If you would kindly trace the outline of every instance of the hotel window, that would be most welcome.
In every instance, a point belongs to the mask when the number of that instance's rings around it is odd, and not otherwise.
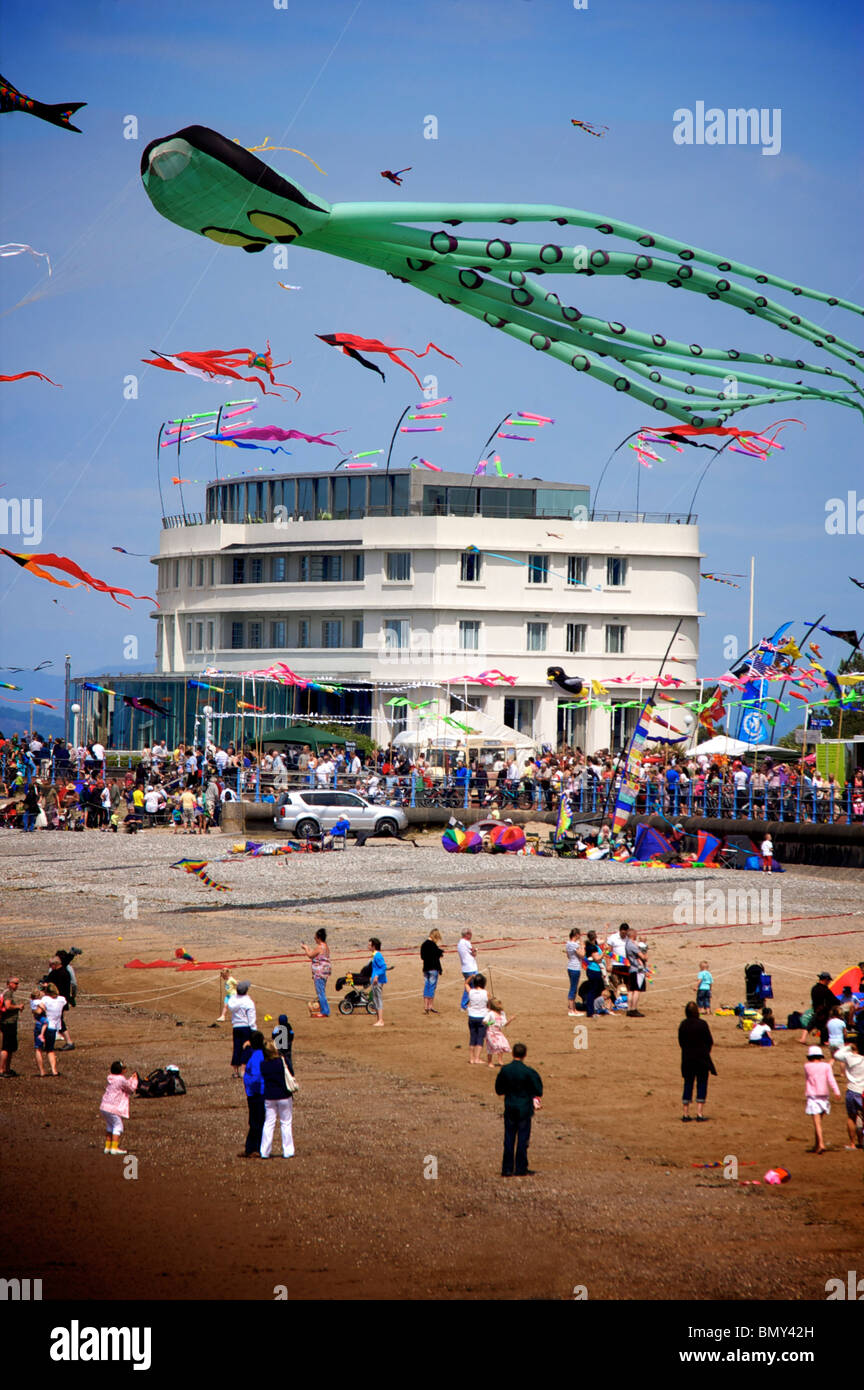
[[[205,583],[205,561],[203,558],[199,558],[197,562],[197,587],[203,587]]]
[[[245,557],[233,557],[232,564],[232,583],[237,584],[241,584],[245,582]]]
[[[481,573],[481,557],[480,552],[462,552],[460,559],[460,581],[465,582],[479,582]]]
[[[385,643],[388,650],[408,648],[410,644],[410,625],[408,619],[384,619],[383,628]]]
[[[248,627],[248,646],[251,648],[261,648],[263,644],[263,624],[259,621],[250,621]]]
[[[352,623],[352,647],[357,648],[362,648],[364,641],[364,623],[362,619],[355,619]]]
[[[567,557],[567,584],[572,585],[586,585],[588,572],[588,557],[572,555]]]
[[[322,647],[327,648],[342,648],[342,631],[343,627],[342,620],[326,620],[322,622]]]
[[[342,569],[342,556],[329,554],[313,554],[300,556],[299,575],[300,582],[340,582],[343,576]]]
[[[209,583],[210,587],[213,587],[215,580],[215,557],[209,557]]]
[[[528,558],[528,582],[534,584],[544,584],[548,582],[549,574],[549,557],[542,554],[531,554]]]
[[[625,649],[625,634],[626,630],[624,625],[614,624],[608,624],[605,629],[605,650],[607,654],[622,654]]]
[[[203,650],[204,636],[204,626],[203,622],[197,622],[195,630],[195,649],[199,651]]]
[[[187,587],[192,587],[194,582],[194,563],[192,559],[188,559],[186,567],[186,579]]]
[[[274,555],[272,558],[271,580],[278,583],[287,581],[287,555]]]
[[[353,579],[356,581],[362,581],[365,576],[365,557],[363,552],[358,552],[353,555]]]
[[[311,645],[310,634],[310,620],[301,618],[298,622],[298,648],[307,648]]]
[[[243,640],[244,636],[244,625],[242,621],[234,621],[231,625],[231,647],[234,649],[242,648],[244,644]]]
[[[286,647],[286,624],[284,620],[279,620],[271,622],[271,647],[280,649]]]
[[[211,620],[207,622],[207,650],[211,652],[215,649],[214,642],[214,622]]]
[[[173,583],[172,587],[175,589],[179,588],[180,580],[179,576],[180,574],[180,562],[176,558],[173,562]]]
[[[262,557],[250,557],[248,568],[248,583],[261,583],[263,578],[262,567]]]
[[[544,622],[527,622],[527,651],[545,652],[547,648],[547,640],[548,624]]]
[[[608,557],[606,564],[606,583],[608,587],[621,587],[626,586],[628,573],[628,559],[621,557]]]
[[[186,647],[188,651],[193,649],[193,624],[190,622],[186,622]]]
[[[411,580],[411,552],[388,552],[386,556],[386,579],[391,582],[406,582]]]
[[[461,651],[479,652],[480,630],[480,622],[475,620],[459,620],[459,647]]]
[[[529,737],[533,737],[534,709],[534,699],[527,698],[507,697],[504,701],[504,722],[506,726]]]
[[[566,650],[568,654],[579,653],[584,653],[586,649],[586,639],[587,625],[582,623],[566,623]]]

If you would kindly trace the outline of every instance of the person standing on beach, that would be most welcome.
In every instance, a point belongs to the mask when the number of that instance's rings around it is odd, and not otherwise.
[[[602,992],[604,987],[603,964],[602,951],[594,930],[588,932],[584,947],[584,957],[586,968],[586,981],[587,985],[586,1000],[586,1018],[594,1017],[595,1009],[595,1001]]]
[[[369,938],[369,946],[373,953],[371,964],[371,987],[373,1001],[377,1016],[376,1022],[373,1027],[383,1027],[383,987],[387,982],[387,966],[381,951],[381,942],[378,937]]]
[[[45,1016],[40,1035],[45,1055],[49,1063],[51,1075],[58,1076],[56,1060],[56,1037],[62,1026],[62,1014],[67,1002],[65,998],[58,994],[56,985],[52,983],[46,985],[41,1001]]]
[[[574,927],[570,932],[566,945],[567,971],[569,980],[568,1005],[568,1016],[576,1017],[575,1003],[578,996],[578,988],[584,954],[584,950],[581,940],[581,931]]]
[[[244,1047],[251,1037],[257,1023],[256,1005],[248,993],[249,981],[238,982],[236,993],[227,1000],[228,1008],[231,1015],[233,1044],[231,1061],[232,1073],[235,1078],[242,1078],[245,1067]]]
[[[260,1031],[253,1031],[244,1051],[244,1073],[243,1078],[248,1110],[248,1127],[244,1151],[242,1157],[248,1158],[260,1155],[261,1143],[265,1117],[264,1085],[261,1073],[261,1065],[264,1059],[264,1040]]]
[[[717,1074],[711,1056],[713,1038],[708,1024],[699,1014],[699,1005],[692,1000],[686,1005],[685,1016],[678,1028],[678,1041],[681,1052],[681,1072],[683,1079],[682,1122],[691,1121],[689,1110],[693,1095],[694,1081],[696,1086],[696,1118],[700,1123],[704,1121],[703,1107],[707,1098],[708,1080],[710,1074]]]
[[[542,1080],[536,1070],[525,1065],[527,1046],[520,1042],[513,1045],[513,1061],[500,1069],[495,1079],[495,1093],[504,1097],[504,1141],[502,1161],[502,1177],[531,1175],[533,1171],[528,1168],[528,1150],[534,1111],[540,1108],[543,1091]]]
[[[330,1010],[326,994],[326,983],[332,971],[330,952],[325,928],[319,928],[315,934],[313,948],[308,947],[305,942],[301,943],[302,949],[310,961],[313,983],[317,996],[318,1012],[310,1012],[310,1017],[329,1018]]]
[[[0,1033],[2,1033],[2,1050],[0,1050],[0,1076],[18,1077],[18,1072],[12,1069],[11,1063],[18,1048],[18,1025],[19,1015],[23,1006],[15,1001],[15,992],[21,983],[16,975],[8,979],[6,988],[0,995]]]
[[[286,1159],[294,1156],[293,1125],[293,1098],[288,1086],[288,1075],[285,1063],[273,1041],[266,1041],[263,1050],[264,1058],[260,1066],[264,1092],[265,1116],[261,1142],[260,1155],[262,1160],[271,1158],[273,1141],[277,1120],[280,1125],[282,1149],[282,1157]]]
[[[853,1039],[835,1051],[833,1061],[843,1063],[847,1087],[845,1095],[846,1120],[850,1143],[845,1146],[848,1150],[864,1147],[864,1057],[861,1053],[859,1043]]]
[[[469,1031],[469,1064],[483,1065],[482,1053],[486,1032],[485,1020],[489,1007],[489,997],[485,988],[486,982],[485,976],[479,973],[471,978],[468,994],[468,1004],[467,1008]]]
[[[436,990],[440,976],[443,971],[442,961],[443,951],[441,944],[441,935],[437,928],[432,928],[427,938],[421,943],[420,952],[424,978],[423,997],[425,1015],[439,1012],[433,1007]]]
[[[457,950],[460,960],[460,966],[462,971],[464,984],[462,1000],[460,1006],[463,1011],[467,1010],[468,1004],[468,981],[477,971],[476,951],[472,943],[472,932],[469,928],[461,932],[461,938],[457,945]]]

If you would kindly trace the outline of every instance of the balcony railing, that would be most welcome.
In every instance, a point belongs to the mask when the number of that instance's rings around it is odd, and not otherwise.
[[[418,503],[396,512],[389,508],[368,508],[360,514],[357,510],[340,510],[314,515],[297,511],[290,514],[280,511],[278,522],[271,514],[264,512],[223,511],[220,515],[207,517],[199,512],[190,512],[161,518],[163,529],[219,524],[232,525],[287,525],[293,522],[310,521],[339,521],[411,516],[479,518],[493,520],[507,519],[483,513],[472,513],[459,509],[440,510],[430,514]],[[686,514],[628,511],[593,511],[588,515],[591,522],[674,525],[697,525],[698,514]],[[542,517],[518,516],[516,520],[545,520],[568,521],[572,519],[569,511],[556,514],[545,512]]]

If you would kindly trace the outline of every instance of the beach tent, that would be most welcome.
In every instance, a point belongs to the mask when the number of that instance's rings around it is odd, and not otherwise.
[[[482,748],[512,750],[518,755],[517,759],[521,764],[526,756],[534,752],[536,747],[534,740],[481,711],[468,709],[452,715],[473,732],[467,733],[456,730],[439,719],[429,718],[416,728],[399,734],[393,740],[393,747],[423,748],[428,745],[450,749],[462,749],[471,754]]]
[[[671,843],[662,833],[645,824],[641,824],[637,828],[632,861],[645,862],[659,855],[670,855],[674,853]]]
[[[736,856],[733,867],[737,869],[762,871],[762,856],[757,847],[749,836],[735,834],[725,837],[725,848],[735,850]],[[772,861],[772,872],[785,872],[775,857]]]
[[[716,856],[721,846],[721,840],[717,837],[704,830],[699,830],[697,834],[697,855],[694,862],[708,866],[713,866],[716,862]]]
[[[850,987],[854,995],[864,990],[864,973],[857,964],[845,970],[833,980],[829,986],[831,992],[840,998],[844,987]]]
[[[703,754],[710,757],[724,755],[735,758],[742,758],[746,754],[771,755],[797,758],[798,754],[778,745],[764,744],[750,744],[721,734],[689,749],[687,756],[699,756]]]

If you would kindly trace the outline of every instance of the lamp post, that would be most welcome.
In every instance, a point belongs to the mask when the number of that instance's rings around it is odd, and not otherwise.
[[[72,716],[72,740],[73,746],[77,749],[79,741],[79,716],[81,712],[81,706],[77,703],[73,703],[70,708],[70,712]]]
[[[205,758],[212,741],[212,719],[214,712],[213,708],[208,704],[202,710],[205,720],[204,746]]]

